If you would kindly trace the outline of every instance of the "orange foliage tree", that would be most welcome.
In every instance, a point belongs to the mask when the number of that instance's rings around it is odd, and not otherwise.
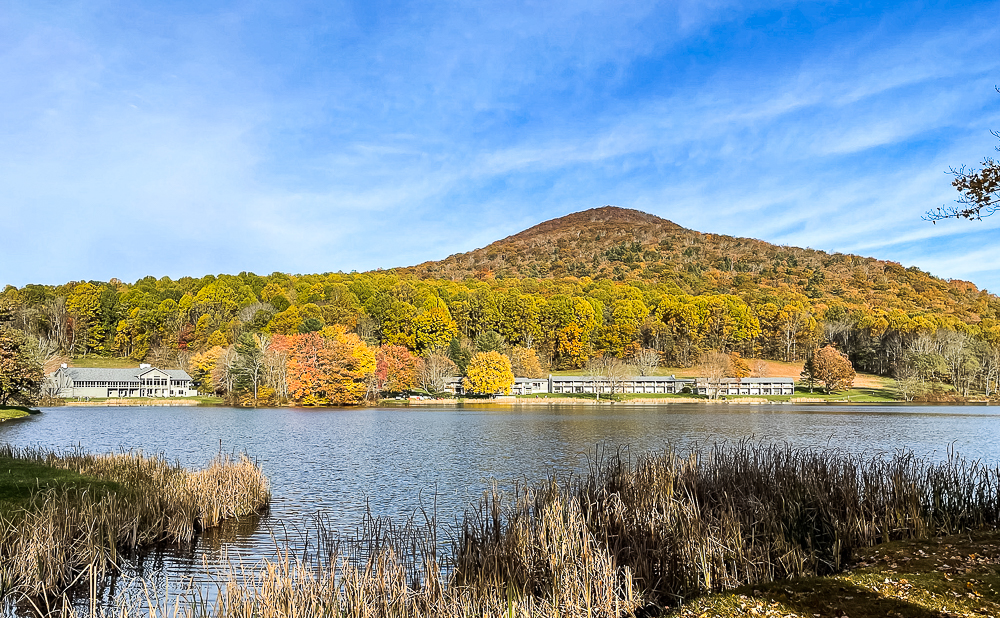
[[[382,393],[391,392],[395,393],[408,391],[415,388],[417,382],[418,360],[406,347],[397,345],[383,344],[376,352],[376,363],[377,367],[375,375],[376,381],[375,385],[378,392]]]
[[[739,353],[734,351],[729,354],[730,362],[730,371],[731,377],[739,379],[745,378],[751,376],[751,370],[747,360],[742,357]]]
[[[289,337],[291,342],[288,361],[288,389],[290,398],[301,405],[349,405],[362,403],[368,390],[368,379],[376,370],[375,354],[355,333],[348,333],[341,327],[327,327],[321,333],[308,333]]]
[[[824,384],[828,394],[837,391],[849,389],[853,384],[856,374],[848,357],[831,346],[825,346],[814,354],[813,362],[816,378]]]

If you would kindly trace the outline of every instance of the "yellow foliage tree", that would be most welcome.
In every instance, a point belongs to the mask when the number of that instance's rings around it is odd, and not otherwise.
[[[514,375],[520,377],[539,378],[544,377],[545,373],[537,357],[535,350],[529,348],[519,347],[515,347],[511,349],[510,356],[511,364]]]
[[[437,304],[416,317],[414,322],[415,338],[415,347],[417,351],[422,352],[446,346],[458,334],[458,330],[445,304],[439,299],[435,299]]]
[[[495,351],[477,353],[471,360],[467,368],[467,376],[463,381],[463,386],[467,392],[486,394],[493,394],[498,393],[509,394],[514,381],[514,376],[509,358]]]
[[[214,346],[214,347],[194,355],[189,359],[189,370],[194,381],[198,386],[199,391],[204,392],[216,392],[217,386],[212,379],[213,372],[220,358],[224,355],[225,351],[221,346]]]
[[[292,335],[298,333],[298,329],[304,319],[300,308],[293,306],[274,316],[268,324],[266,330],[271,333],[276,334]]]

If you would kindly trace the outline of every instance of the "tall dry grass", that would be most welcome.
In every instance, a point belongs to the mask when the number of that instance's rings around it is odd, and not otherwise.
[[[0,456],[39,463],[118,484],[120,490],[94,490],[86,486],[53,486],[33,493],[29,504],[20,510],[0,516],[0,596],[15,591],[34,598],[58,594],[89,577],[117,569],[121,554],[160,542],[189,542],[198,531],[218,525],[223,519],[250,514],[264,509],[270,502],[269,484],[258,465],[247,457],[218,456],[204,470],[190,471],[159,456],[148,456],[136,451],[97,455],[77,450],[65,453],[0,445]]]
[[[563,520],[576,536],[586,535],[621,568],[630,568],[633,585],[658,604],[672,604],[697,595],[754,583],[837,572],[848,562],[856,548],[893,540],[995,527],[1000,523],[1000,470],[951,455],[945,462],[933,463],[904,452],[880,458],[743,442],[680,454],[672,450],[630,461],[626,450],[602,454],[587,476],[561,486],[552,481],[522,491],[504,508],[499,495],[486,496],[478,511],[466,516],[456,548],[455,580],[473,586],[503,581],[536,594],[551,594],[561,586],[560,574],[547,565],[550,555],[545,543],[553,534],[547,514],[555,509],[565,514]]]

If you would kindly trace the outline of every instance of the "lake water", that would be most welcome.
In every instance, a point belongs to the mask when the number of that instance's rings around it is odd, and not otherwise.
[[[987,406],[743,405],[697,404],[645,405],[553,405],[545,406],[457,406],[303,410],[172,407],[67,407],[44,409],[42,415],[0,425],[0,442],[60,449],[81,446],[90,453],[133,448],[164,455],[189,467],[203,467],[220,451],[245,452],[257,459],[272,482],[273,501],[269,515],[258,521],[239,522],[184,549],[163,551],[135,566],[145,575],[178,581],[187,576],[197,585],[206,581],[203,559],[211,565],[225,555],[251,562],[274,554],[275,538],[299,545],[319,513],[335,527],[346,529],[359,525],[365,512],[401,520],[419,508],[436,509],[438,521],[453,522],[493,481],[506,488],[514,483],[584,473],[598,445],[609,448],[628,446],[634,454],[663,450],[668,445],[684,450],[694,445],[751,438],[764,442],[786,442],[794,446],[873,454],[908,449],[921,456],[942,460],[950,447],[963,456],[995,464],[1000,463],[1000,408]]]

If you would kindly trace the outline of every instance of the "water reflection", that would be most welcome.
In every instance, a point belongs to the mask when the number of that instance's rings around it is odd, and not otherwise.
[[[204,467],[219,451],[245,451],[259,460],[272,482],[273,500],[269,515],[229,523],[203,535],[188,546],[159,548],[125,566],[122,577],[107,584],[107,595],[114,598],[140,593],[130,578],[143,575],[170,589],[207,585],[211,574],[227,556],[252,564],[286,543],[304,553],[315,541],[317,512],[329,528],[348,530],[362,525],[365,516],[403,521],[421,509],[435,512],[438,522],[453,523],[494,480],[503,488],[548,477],[585,473],[596,446],[628,446],[635,453],[752,437],[763,442],[786,442],[796,447],[831,448],[870,455],[908,449],[925,458],[944,459],[950,446],[963,456],[997,464],[1000,453],[993,443],[998,421],[997,408],[984,406],[740,405],[679,404],[662,406],[616,405],[481,406],[302,410],[298,409],[164,408],[54,408],[20,422],[0,424],[0,442],[58,448],[82,447],[94,452],[134,448],[163,455],[190,467]]]

